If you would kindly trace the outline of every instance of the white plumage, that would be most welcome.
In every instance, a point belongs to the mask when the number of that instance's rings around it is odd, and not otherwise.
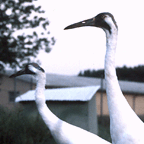
[[[93,26],[102,28],[105,31],[106,35],[106,45],[105,66],[105,73],[106,89],[110,119],[110,129],[112,141],[113,144],[144,144],[144,125],[143,123],[135,113],[129,105],[122,92],[119,85],[115,69],[115,56],[117,41],[118,32],[118,28],[115,20],[112,14],[108,13],[101,13],[96,16],[96,17],[73,24],[65,28],[66,29],[70,29],[78,27],[87,26]]]
[[[15,77],[24,74],[33,74],[35,75],[37,79],[37,83],[35,95],[35,99],[37,106],[39,112],[43,120],[49,129],[53,137],[58,144],[110,144],[110,143],[96,135],[80,128],[63,121],[53,114],[47,106],[45,102],[45,98],[44,93],[45,88],[46,76],[44,71],[40,66],[35,63],[29,63],[31,64],[27,64],[23,70],[19,71],[11,76],[9,77]]]

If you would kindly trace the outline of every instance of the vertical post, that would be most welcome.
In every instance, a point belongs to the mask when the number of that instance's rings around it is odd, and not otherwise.
[[[135,112],[135,103],[136,95],[133,95],[133,109]]]
[[[101,97],[100,104],[101,102],[100,115],[102,118],[103,114],[103,75],[101,78]]]
[[[17,87],[16,86],[17,85],[17,80],[16,80],[16,77],[14,78],[14,101],[17,95]],[[15,73],[16,73],[16,67],[15,67]],[[15,102],[15,101],[14,102]]]
[[[33,88],[33,78],[31,76],[30,88],[31,91]]]

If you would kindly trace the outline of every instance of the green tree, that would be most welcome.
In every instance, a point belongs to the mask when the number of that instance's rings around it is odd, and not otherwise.
[[[41,10],[41,6],[36,6],[35,7],[34,2],[38,0],[1,0],[0,3],[0,63],[0,70],[4,69],[5,66],[15,67],[16,66],[22,66],[22,64],[26,62],[30,62],[30,57],[36,57],[40,49],[44,49],[46,52],[50,52],[51,49],[51,45],[54,45],[55,41],[54,37],[51,37],[50,41],[49,39],[48,41],[48,35],[49,33],[47,29],[49,22],[45,17],[41,16],[44,12],[45,11]],[[42,30],[40,34],[37,33],[36,30],[39,26]],[[27,29],[32,32],[30,33],[32,34],[27,34],[23,31]]]
[[[131,67],[129,68],[125,66],[121,67],[117,67],[116,70],[117,76],[119,80],[133,81],[140,82],[144,82],[144,66],[142,65],[137,66],[132,68]],[[81,72],[77,75],[79,76],[94,77],[95,77],[99,78],[104,77],[104,70],[102,69],[100,70],[86,70],[83,72]]]

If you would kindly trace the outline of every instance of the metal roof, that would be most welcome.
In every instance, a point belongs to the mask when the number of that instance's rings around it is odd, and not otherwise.
[[[50,89],[46,89],[45,92],[45,97],[46,101],[87,101],[91,100],[91,99],[98,90],[101,87],[99,86],[88,86],[86,87],[82,87],[68,88],[64,88]],[[34,101],[35,99],[35,90],[31,90],[23,94],[15,99],[15,102],[30,101]]]
[[[75,87],[90,86],[94,86],[101,85],[101,79],[99,78],[82,77],[76,76],[70,76],[64,75],[52,74],[48,73],[47,75],[46,86],[57,87]],[[136,94],[140,94],[144,95],[144,83],[137,82],[125,81],[121,81],[120,79],[119,83],[121,88],[123,92],[128,93]],[[31,78],[32,78],[30,75],[24,75],[16,78],[24,81],[31,82]],[[6,71],[8,72],[4,75],[10,75],[14,72],[10,71]],[[103,90],[105,90],[105,81],[103,84]],[[33,79],[34,84],[35,82],[35,80]]]

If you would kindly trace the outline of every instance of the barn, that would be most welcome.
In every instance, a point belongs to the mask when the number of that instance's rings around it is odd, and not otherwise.
[[[95,97],[96,93],[100,87],[98,86],[87,86],[85,87],[80,87],[66,88],[46,89],[45,92],[45,96],[46,102],[51,111],[57,116],[61,119],[76,126],[80,127],[95,134],[98,134],[97,118]],[[35,102],[35,90],[31,90],[16,98],[15,101],[16,103],[20,103],[20,105],[24,107],[24,110],[27,115],[31,117],[31,116],[35,117],[39,114],[38,113]]]

